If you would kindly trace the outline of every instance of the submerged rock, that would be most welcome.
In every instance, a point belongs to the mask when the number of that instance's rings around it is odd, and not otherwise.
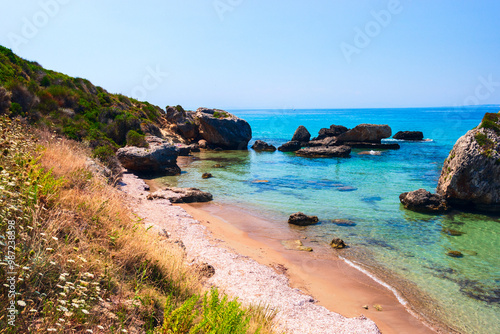
[[[349,157],[351,151],[351,147],[342,145],[344,146],[329,146],[309,147],[298,150],[296,153],[297,156],[314,158],[323,157],[327,158],[332,157]]]
[[[340,134],[336,139],[340,142],[359,142],[376,143],[380,143],[382,139],[387,138],[391,136],[392,132],[391,128],[387,125],[364,124],[360,124],[354,128],[344,133]]]
[[[250,147],[256,151],[268,151],[272,152],[276,151],[276,147],[265,142],[261,140],[256,140],[256,142]]]
[[[223,110],[203,108],[198,108],[194,116],[195,121],[198,128],[199,134],[202,139],[206,140],[207,144],[230,150],[246,150],[249,141],[252,137],[252,133],[250,125],[244,120],[234,115]]]
[[[453,257],[459,258],[463,257],[463,254],[459,251],[449,251],[447,254],[448,256]]]
[[[117,151],[116,155],[123,167],[131,171],[147,173],[159,173],[165,175],[178,175],[181,171],[177,164],[178,151],[175,147],[167,143],[155,144],[150,143],[150,148],[143,148],[132,146],[121,148]]]
[[[294,152],[300,149],[301,149],[301,143],[297,141],[290,141],[286,143],[285,143],[279,147],[278,148],[279,151],[284,152]]]
[[[424,189],[417,189],[419,190],[408,192],[402,193],[399,197],[401,202],[404,206],[407,209],[418,212],[431,213],[437,213],[447,211],[449,208],[446,201],[443,196],[437,194],[433,194],[428,191]]]
[[[306,226],[310,225],[317,224],[319,220],[317,216],[308,216],[301,212],[298,212],[291,215],[290,216],[288,222],[290,224],[301,226]]]
[[[500,212],[500,113],[487,113],[478,127],[469,131],[457,141],[444,163],[438,183],[437,192],[444,197],[453,206],[459,208],[470,208],[483,211]]]
[[[400,131],[396,133],[392,138],[401,140],[418,141],[422,141],[424,137],[422,132],[420,131]]]
[[[281,243],[285,248],[286,249],[291,250],[295,250],[311,252],[314,250],[310,247],[308,247],[304,246],[301,240],[282,240]]]
[[[304,126],[300,125],[296,130],[291,140],[292,141],[297,141],[302,143],[306,143],[310,141],[311,135],[307,129]]]
[[[332,248],[338,249],[342,249],[346,247],[346,246],[345,242],[341,239],[336,237],[334,237],[331,242],[330,245]]]
[[[212,200],[213,198],[212,194],[200,190],[196,188],[186,188],[168,187],[163,190],[159,190],[148,195],[147,198],[148,200],[161,199],[166,199],[173,203],[184,203],[203,202],[207,202]]]
[[[204,179],[212,178],[214,176],[210,173],[203,173],[202,176],[203,180]]]

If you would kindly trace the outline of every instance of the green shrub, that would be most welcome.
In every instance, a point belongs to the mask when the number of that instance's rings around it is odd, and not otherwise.
[[[22,107],[19,103],[13,102],[10,107],[11,115],[11,116],[16,117],[14,116],[22,115],[23,112]]]
[[[40,83],[41,86],[46,87],[50,86],[51,85],[50,78],[49,80],[48,76],[44,76]]]
[[[482,148],[486,150],[492,148],[494,144],[493,141],[488,138],[487,135],[481,132],[479,132],[475,134],[475,138],[477,142]]]
[[[500,134],[500,125],[498,124],[500,116],[498,113],[486,113],[479,127],[480,128],[491,129],[495,131],[496,133]]]
[[[127,145],[131,146],[144,147],[146,148],[150,146],[149,145],[146,141],[145,139],[145,135],[143,135],[133,130],[129,130],[126,136]]]
[[[221,111],[223,112],[216,111],[213,113],[213,117],[218,118],[218,119],[225,118],[229,117],[229,114],[225,112]]]

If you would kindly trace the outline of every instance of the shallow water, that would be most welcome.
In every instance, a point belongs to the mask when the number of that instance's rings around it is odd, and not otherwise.
[[[398,142],[402,149],[382,151],[382,155],[358,155],[362,150],[353,150],[350,158],[311,159],[295,157],[294,153],[241,151],[197,153],[181,176],[161,178],[163,182],[181,187],[193,186],[210,191],[218,202],[241,206],[277,224],[285,224],[289,213],[300,211],[320,217],[321,224],[309,227],[300,232],[325,245],[335,236],[343,238],[350,246],[346,256],[369,266],[378,276],[393,277],[392,282],[415,307],[442,320],[463,333],[495,333],[500,327],[500,217],[455,212],[434,216],[415,213],[402,209],[398,197],[400,193],[420,188],[435,191],[441,166],[456,140],[468,130],[478,125],[485,112],[498,112],[499,106],[492,107],[470,108],[327,110],[238,110],[232,112],[248,121],[252,127],[254,140],[261,139],[277,146],[290,139],[297,127],[304,124],[314,137],[320,128],[334,124],[352,127],[361,123],[389,124],[394,133],[400,130],[419,130],[432,141],[420,142]],[[463,253],[463,257],[455,258],[445,255],[450,250],[457,250]],[[215,178],[202,180],[200,175],[205,172],[211,172]],[[215,168],[216,163],[224,167]],[[415,289],[419,290],[415,299]]]

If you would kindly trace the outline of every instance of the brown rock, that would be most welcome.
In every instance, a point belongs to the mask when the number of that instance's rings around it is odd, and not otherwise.
[[[301,226],[305,226],[312,225],[318,223],[319,220],[317,216],[308,216],[301,212],[298,212],[291,215],[290,216],[288,222],[290,224]]]

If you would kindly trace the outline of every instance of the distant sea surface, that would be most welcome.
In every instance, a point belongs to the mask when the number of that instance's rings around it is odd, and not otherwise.
[[[242,151],[202,153],[186,168],[181,176],[162,178],[162,182],[183,187],[194,186],[210,191],[217,202],[239,206],[278,224],[284,224],[291,213],[299,211],[319,216],[321,223],[303,230],[304,235],[326,246],[334,235],[344,239],[350,246],[344,254],[393,286],[417,309],[448,324],[461,333],[500,333],[500,216],[456,212],[440,215],[424,215],[404,210],[399,203],[399,195],[403,192],[424,188],[430,191],[435,191],[443,162],[458,138],[479,124],[485,112],[499,112],[500,106],[477,106],[479,107],[402,109],[229,110],[250,123],[254,135],[250,145],[259,138],[277,147],[290,139],[298,125],[304,125],[314,138],[321,128],[328,128],[331,124],[342,125],[351,128],[361,123],[388,124],[394,132],[407,130],[422,131],[429,141],[421,142],[395,141],[401,145],[401,150],[386,150],[380,155],[357,155],[363,149],[353,149],[350,158],[322,158],[313,159],[296,157],[293,153]],[[200,182],[202,173],[209,171],[215,176],[204,185]],[[457,259],[446,255],[449,250],[458,250],[465,256]],[[222,164],[224,168],[212,168],[216,164]]]

